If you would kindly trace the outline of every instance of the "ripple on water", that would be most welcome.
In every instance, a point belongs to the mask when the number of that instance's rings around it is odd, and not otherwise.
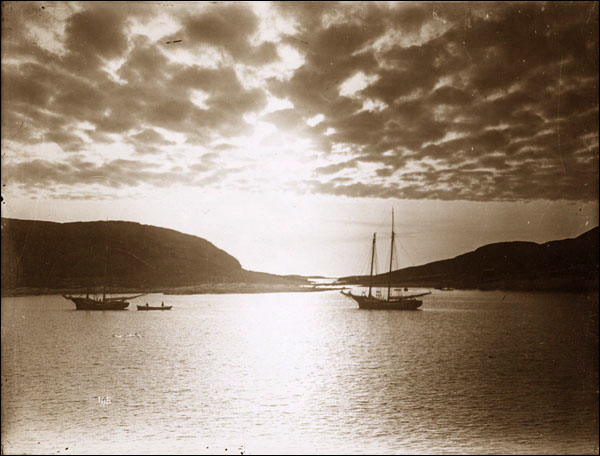
[[[420,312],[363,312],[336,292],[260,295],[178,296],[149,295],[143,298],[152,304],[172,298],[176,312],[146,315],[136,312],[72,312],[69,302],[58,296],[7,298],[2,301],[2,433],[5,452],[70,453],[223,453],[243,450],[246,454],[287,452],[348,453],[598,453],[598,372],[597,325],[590,330],[589,315],[597,312],[597,298],[589,301],[575,295],[453,291],[428,295]]]

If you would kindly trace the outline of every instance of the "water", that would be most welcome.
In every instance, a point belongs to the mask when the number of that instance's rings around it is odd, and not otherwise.
[[[336,292],[238,295],[146,296],[132,301],[129,312],[74,312],[72,304],[59,296],[7,298],[2,300],[2,444],[4,453],[220,453],[224,454],[289,453],[598,453],[598,396],[597,299],[574,294],[437,291],[425,298],[421,311],[359,311],[351,300]],[[163,301],[175,309],[165,312],[136,312],[135,303],[159,304]]]

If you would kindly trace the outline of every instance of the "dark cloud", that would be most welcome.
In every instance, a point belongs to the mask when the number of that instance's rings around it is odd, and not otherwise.
[[[596,200],[598,188],[598,12],[597,3],[485,2],[454,3],[284,2],[273,4],[272,11],[295,24],[295,32],[282,33],[274,42],[258,39],[265,24],[251,3],[188,5],[171,14],[178,31],[156,40],[133,33],[132,23],[149,24],[164,11],[154,5],[97,3],[61,4],[62,17],[47,15],[34,3],[4,3],[2,30],[2,138],[14,151],[42,143],[56,143],[66,155],[55,163],[43,158],[6,161],[8,180],[30,186],[83,186],[95,175],[130,176],[126,185],[216,185],[236,171],[224,161],[236,142],[229,138],[253,132],[248,114],[262,113],[270,95],[289,100],[294,107],[261,115],[259,119],[273,124],[294,142],[296,138],[310,139],[313,148],[306,156],[307,163],[318,150],[312,179],[299,185],[299,190],[348,196],[478,200],[563,199]],[[186,166],[173,164],[165,174],[157,171],[153,160],[165,159],[164,151],[174,145],[169,133],[182,135],[191,157]],[[304,62],[289,75],[262,73],[265,66],[279,61],[286,45],[298,51]],[[76,159],[78,153],[88,156],[99,143],[117,148],[127,143],[138,154],[128,158]],[[196,56],[209,49],[220,57],[212,62],[184,62],[170,58],[179,49]],[[342,95],[339,87],[362,74],[365,83]],[[53,37],[54,46],[43,46],[36,31],[45,28]],[[199,157],[194,146],[205,152],[213,144],[214,157]],[[306,121],[321,113],[324,120],[311,128]],[[248,70],[260,82],[248,83],[243,73]]]
[[[530,3],[490,4],[476,3],[472,5],[420,4],[377,15],[388,6],[364,7],[378,19],[365,23],[359,15],[347,15],[348,23],[330,25],[316,20],[310,13],[307,22],[314,28],[298,34],[297,39],[307,36],[328,37],[332,46],[343,51],[337,54],[327,47],[313,47],[304,66],[298,70],[290,81],[275,82],[272,87],[279,94],[287,93],[295,104],[297,117],[317,112],[327,113],[323,125],[336,129],[330,141],[347,146],[357,157],[352,161],[316,168],[317,175],[326,175],[348,169],[358,178],[354,183],[320,180],[309,185],[313,191],[347,196],[489,200],[544,199],[597,199],[598,101],[598,11],[591,3],[567,4]],[[359,70],[378,79],[357,93],[354,102],[341,108],[339,102],[345,98],[335,93],[341,83]],[[390,26],[406,37],[407,44],[387,40],[387,50],[377,53],[370,45],[390,32]],[[383,108],[372,111],[360,111],[358,99],[380,100]],[[423,159],[435,160],[435,170],[402,173],[408,163],[424,169]],[[355,172],[356,163],[361,161],[384,165],[367,174]],[[378,64],[352,66],[348,61],[359,56],[364,61],[375,58]],[[429,39],[423,36],[437,21],[444,24]],[[301,11],[297,20],[304,22]]]
[[[240,62],[257,65],[268,63],[278,58],[275,45],[270,42],[265,42],[258,45],[251,45],[250,40],[258,29],[259,19],[249,5],[238,3],[212,5],[195,14],[185,15],[182,21],[182,29],[165,38],[165,42],[180,40],[179,46],[194,50],[203,45],[215,47]]]
[[[127,50],[128,40],[124,28],[126,18],[119,10],[103,4],[92,4],[90,8],[74,14],[70,17],[66,29],[66,36],[65,45],[75,58],[88,62],[92,61],[97,58],[106,59],[113,59],[119,57]]]
[[[116,159],[108,161],[100,165],[78,157],[64,162],[60,162],[36,159],[31,161],[21,162],[6,162],[3,172],[6,177],[4,181],[9,184],[16,183],[21,184],[24,188],[46,186],[67,186],[78,185],[83,189],[94,184],[111,188],[133,187],[145,184],[160,187],[167,187],[175,184],[201,186],[206,184],[207,176],[199,172],[211,171],[210,176],[218,175],[222,177],[236,170],[228,169],[213,171],[202,163],[197,163],[189,166],[182,170],[160,170],[157,166],[142,160]]]
[[[355,168],[358,160],[354,159],[349,161],[328,165],[316,168],[315,171],[318,174],[322,174],[326,175],[333,174],[345,169]]]
[[[161,154],[163,146],[167,146],[175,144],[174,142],[167,140],[159,133],[152,129],[146,129],[141,132],[129,137],[128,142],[133,145],[138,153],[145,154]]]
[[[247,112],[259,110],[264,106],[266,97],[262,91],[244,89],[232,68],[204,69],[195,66],[170,62],[155,43],[141,37],[129,40],[125,36],[126,22],[121,10],[100,6],[84,10],[69,17],[65,30],[65,45],[67,53],[48,60],[43,52],[41,61],[31,61],[32,54],[26,55],[27,47],[22,44],[25,31],[15,35],[13,42],[2,46],[13,54],[16,63],[2,64],[2,112],[8,121],[4,122],[3,139],[14,139],[26,144],[42,142],[56,142],[65,151],[82,151],[87,148],[81,138],[73,133],[79,123],[88,122],[93,129],[86,132],[93,141],[112,142],[109,134],[124,135],[124,142],[133,142],[138,152],[160,154],[161,141],[141,144],[138,138],[129,138],[131,130],[155,126],[190,135],[188,139],[206,142],[217,132],[245,131],[248,127],[242,116]],[[191,101],[192,89],[202,89],[209,93],[208,109],[202,110]],[[127,51],[126,59],[117,72],[120,82],[113,79],[104,69],[107,62],[124,56]]]
[[[168,145],[174,144],[173,142],[167,140],[161,135],[155,131],[150,129],[147,129],[131,137],[132,140],[145,144]]]

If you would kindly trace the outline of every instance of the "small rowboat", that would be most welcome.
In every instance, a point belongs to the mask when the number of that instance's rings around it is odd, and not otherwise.
[[[169,310],[173,307],[171,306],[150,306],[146,305],[142,306],[141,305],[137,305],[137,310],[140,311],[159,310]]]

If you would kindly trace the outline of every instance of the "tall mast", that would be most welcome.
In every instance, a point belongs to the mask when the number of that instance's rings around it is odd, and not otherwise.
[[[108,268],[108,245],[106,231],[105,232],[105,260],[103,288],[103,293],[102,302],[104,302],[106,297],[106,287]],[[106,229],[108,228],[107,226]]]
[[[370,272],[370,277],[369,288],[368,297],[371,297],[372,293],[371,292],[372,288],[373,268],[375,252],[376,240],[376,233],[373,234],[372,249],[371,263]]]
[[[387,298],[389,302],[391,297],[390,292],[391,288],[392,272],[392,266],[394,247],[394,212],[392,207],[392,227],[391,238],[390,259],[389,270],[388,291]]]

